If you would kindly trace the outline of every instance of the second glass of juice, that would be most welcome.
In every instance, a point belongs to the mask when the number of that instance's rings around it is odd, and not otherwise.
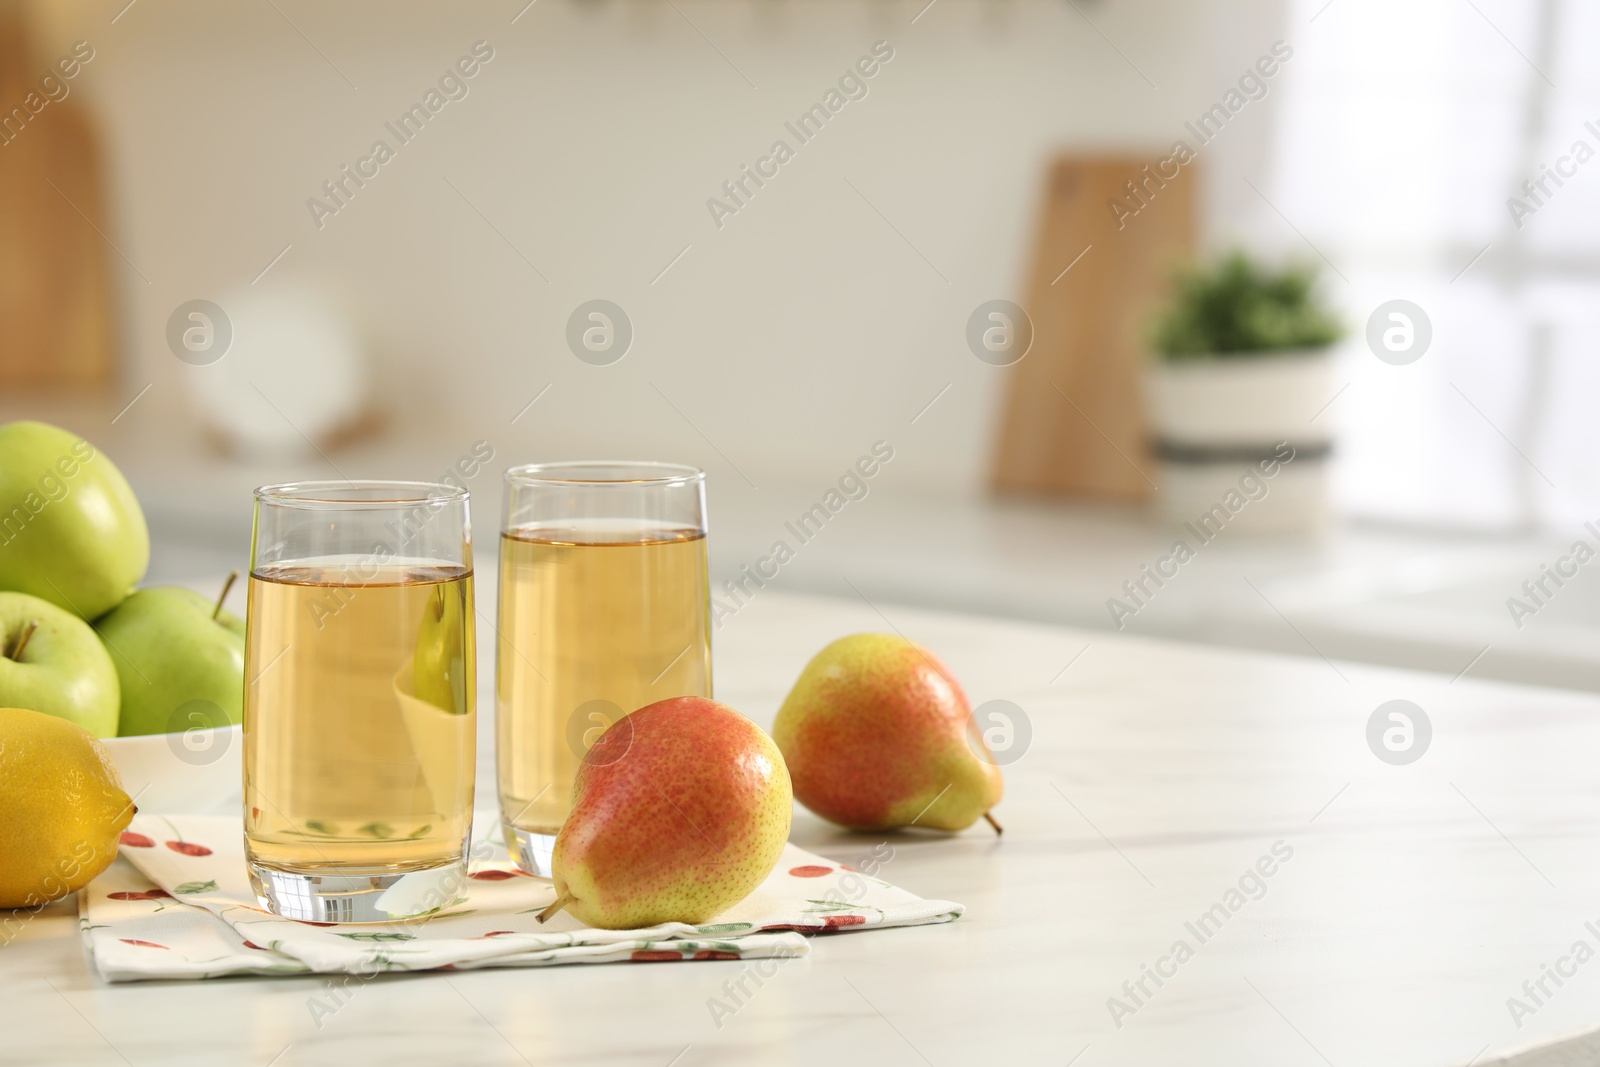
[[[498,789],[506,847],[527,872],[549,878],[553,841],[569,811],[575,774],[586,750],[617,718],[669,696],[711,696],[710,614],[703,471],[692,467],[646,462],[565,462],[520,466],[507,471],[500,555],[496,700]]]

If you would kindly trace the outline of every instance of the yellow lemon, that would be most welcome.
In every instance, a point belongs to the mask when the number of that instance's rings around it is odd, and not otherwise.
[[[123,789],[108,750],[92,734],[62,718],[22,709],[0,708],[0,908],[33,908],[77,891],[102,871],[115,859],[121,831],[129,825],[136,808]]]

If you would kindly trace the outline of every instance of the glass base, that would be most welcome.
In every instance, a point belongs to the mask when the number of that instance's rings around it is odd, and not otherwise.
[[[509,823],[502,823],[507,850],[522,870],[538,878],[553,879],[552,856],[557,834],[523,830]]]
[[[388,923],[425,917],[464,902],[467,868],[464,860],[418,871],[396,872],[369,872],[349,871],[314,873],[290,872],[247,862],[250,881],[262,906],[277,916],[296,920],[329,923]]]

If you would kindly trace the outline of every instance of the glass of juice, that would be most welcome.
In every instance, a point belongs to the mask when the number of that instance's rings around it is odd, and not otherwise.
[[[475,672],[472,562],[467,490],[450,485],[418,482],[330,481],[271,485],[257,489],[248,597],[243,781],[246,855],[250,878],[263,907],[287,918],[324,922],[387,922],[424,915],[453,905],[463,894],[475,771]]]
[[[553,842],[570,809],[574,777],[585,752],[609,725],[638,708],[671,696],[711,696],[710,614],[703,471],[692,467],[650,462],[564,462],[519,466],[507,471],[500,547],[496,705],[498,791],[506,846],[526,872],[549,878]]]

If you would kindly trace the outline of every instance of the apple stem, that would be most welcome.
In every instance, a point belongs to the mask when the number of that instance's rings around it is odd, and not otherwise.
[[[215,606],[212,617],[213,621],[217,620],[227,596],[240,573],[235,568],[230,574],[225,581]]]
[[[564,908],[570,903],[571,897],[567,894],[560,894],[553,903],[536,916],[537,921],[542,924]]]
[[[26,628],[22,633],[15,646],[8,655],[11,660],[20,662],[24,651],[39,624],[35,619],[28,623]]]
[[[1003,828],[991,814],[987,812],[982,816],[993,828],[998,836],[1003,834]]]

